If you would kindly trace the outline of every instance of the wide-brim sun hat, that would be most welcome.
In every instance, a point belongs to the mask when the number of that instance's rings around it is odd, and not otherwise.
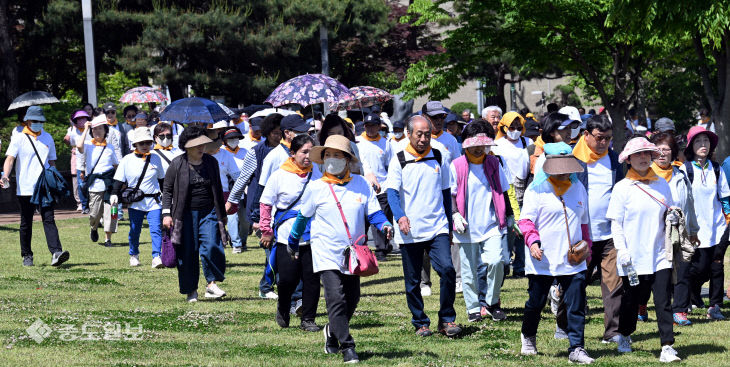
[[[198,137],[187,141],[184,146],[185,149],[194,147],[211,143],[213,142],[213,140],[204,135],[202,135]]]
[[[706,134],[710,140],[711,147],[710,150],[714,150],[718,143],[718,137],[716,134],[702,126],[693,126],[689,131],[687,135],[687,145],[685,149],[685,156],[687,152],[692,150],[693,140],[700,134]]]
[[[359,161],[353,153],[351,149],[350,140],[343,136],[339,135],[330,135],[326,140],[324,145],[320,146],[316,146],[311,149],[309,154],[310,160],[318,164],[324,164],[323,154],[325,149],[329,148],[339,150],[346,154],[351,158],[351,162],[355,163]]]
[[[483,146],[492,146],[496,145],[493,140],[494,139],[489,138],[486,134],[481,133],[474,136],[470,137],[463,141],[462,146],[465,149],[470,147]]]
[[[546,159],[543,168],[544,173],[551,175],[569,174],[583,172],[584,170],[577,158],[575,158],[573,154],[557,154],[553,155],[545,155]]]
[[[105,115],[101,114],[92,119],[91,123],[91,127],[93,128],[98,127],[109,123]]]
[[[152,133],[148,128],[144,127],[140,127],[134,129],[131,135],[130,143],[135,144],[147,141],[151,142],[155,142],[153,138]]]
[[[227,128],[227,127],[231,126],[227,120],[222,120],[214,123],[212,126],[208,126],[207,129],[211,130]]]
[[[28,108],[25,115],[23,119],[23,121],[34,121],[45,122],[46,120],[42,108],[39,106],[34,105],[29,107]]]
[[[656,145],[652,143],[647,139],[643,137],[636,137],[629,140],[622,151],[619,156],[619,163],[623,163],[633,154],[647,151],[652,153],[652,160],[658,158],[660,154],[660,152]]]
[[[76,121],[75,120],[81,117],[85,117],[88,119],[91,117],[83,110],[78,110],[73,114],[72,119],[72,120]]]

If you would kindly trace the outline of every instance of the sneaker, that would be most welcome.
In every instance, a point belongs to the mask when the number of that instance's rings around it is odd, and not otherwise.
[[[423,337],[427,337],[433,335],[432,331],[430,330],[428,326],[423,326],[416,330],[416,335]]]
[[[462,293],[463,291],[462,287],[462,283],[461,281],[457,281],[455,285],[455,293]]]
[[[506,319],[506,315],[498,304],[497,305],[484,307],[486,311],[487,315],[491,316],[492,320],[495,321],[501,321]]]
[[[439,327],[438,329],[439,333],[440,333],[448,337],[455,337],[459,335],[462,331],[462,329],[453,322],[447,322],[443,323],[439,323]]]
[[[302,300],[300,299],[295,302],[295,303],[290,309],[290,314],[295,315],[299,317],[301,317],[302,313]]]
[[[677,352],[673,347],[672,345],[663,345],[662,348],[659,360],[662,362],[666,363],[675,362],[681,361],[682,360],[678,357]]]
[[[131,267],[135,267],[140,265],[139,256],[140,255],[130,255],[129,264]]]
[[[480,312],[476,312],[474,313],[469,313],[468,316],[468,322],[479,322],[483,320],[482,316],[481,316]]]
[[[618,344],[619,342],[619,336],[618,334],[608,339],[602,339],[602,341],[600,341],[604,344],[608,344],[613,343]]]
[[[161,259],[159,256],[152,258],[151,268],[155,269],[164,267],[162,263]]]
[[[188,294],[187,297],[186,301],[190,303],[197,302],[198,298],[198,295],[197,290]]]
[[[81,212],[83,209],[82,205],[80,204],[78,205],[77,206],[76,211],[79,212]]]
[[[387,261],[387,256],[384,254],[376,254],[376,259],[378,262],[379,263]]]
[[[30,266],[34,266],[33,257],[32,255],[27,255],[23,257],[23,266],[27,266],[26,267]]]
[[[333,354],[338,353],[339,349],[339,343],[337,339],[333,336],[331,334],[329,330],[329,324],[327,324],[322,328],[325,340],[325,345],[324,349],[326,354]]]
[[[683,312],[679,312],[681,313],[674,313],[673,316],[674,324],[680,326],[687,326],[692,325],[692,323],[687,317],[687,313]]]
[[[94,243],[98,242],[99,238],[98,229],[92,229],[94,228],[90,229],[90,240]]]
[[[554,315],[557,315],[558,310],[560,302],[560,292],[559,285],[552,285],[549,290],[548,297],[550,301],[550,305],[551,311]]]
[[[512,277],[516,279],[524,278],[525,276],[525,272],[523,271],[518,271],[514,272]]]
[[[694,311],[696,309],[701,309],[706,308],[706,306],[703,302],[703,304],[692,304],[691,307],[691,311]]]
[[[274,300],[278,299],[278,295],[275,293],[276,292],[270,291],[266,293],[265,294],[260,291],[259,292],[259,297],[265,299],[270,299]]]
[[[357,363],[360,361],[359,360],[354,348],[348,348],[343,350],[342,349],[343,359],[344,363],[349,364]]]
[[[724,315],[721,312],[720,305],[716,304],[708,309],[707,315],[707,319],[719,321],[725,319]]]
[[[422,297],[428,297],[432,295],[432,291],[430,286],[428,285],[424,285],[422,286],[421,287],[421,293]]]
[[[569,339],[567,332],[556,324],[556,330],[554,334],[554,339],[559,340]]]
[[[82,210],[81,214],[86,215],[90,214],[89,213],[89,209],[82,209]]]
[[[572,351],[569,356],[569,360],[571,363],[582,364],[592,364],[595,360],[589,356],[586,350],[580,347],[578,347]]]
[[[302,320],[300,326],[301,329],[305,331],[312,332],[317,332],[321,330],[321,328],[317,325],[316,325],[315,321],[311,320]]]
[[[632,352],[631,343],[630,345],[629,337],[618,334],[618,340],[617,351],[620,353],[628,353]]]
[[[242,253],[242,248],[240,247],[233,247],[232,252],[234,254],[238,254]]]
[[[648,322],[648,318],[647,305],[639,305],[638,313],[637,318],[638,321],[647,322]]]
[[[217,284],[216,283],[212,283],[206,287],[205,297],[208,298],[220,298],[226,296],[226,292],[219,288]]]
[[[52,259],[51,264],[53,266],[59,266],[65,262],[69,259],[70,255],[68,251],[58,251],[52,255]]]
[[[277,307],[277,309],[275,319],[278,326],[282,328],[288,328],[290,320],[289,313],[283,312]]]
[[[521,333],[521,350],[520,355],[537,355],[536,336],[526,337]]]

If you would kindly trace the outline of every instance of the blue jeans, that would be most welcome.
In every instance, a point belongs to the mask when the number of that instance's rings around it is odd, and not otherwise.
[[[412,324],[417,328],[430,325],[430,320],[424,312],[424,304],[420,289],[421,273],[423,265],[424,250],[428,252],[431,259],[431,265],[440,277],[440,300],[439,323],[455,321],[456,314],[453,306],[455,298],[455,270],[452,262],[449,237],[447,234],[441,234],[428,241],[401,245],[402,259],[407,303],[412,315]]]
[[[161,249],[161,209],[154,210],[147,212],[130,208],[129,209],[130,228],[129,235],[129,255],[139,255],[139,239],[143,225],[143,221],[146,215],[148,222],[152,245],[152,258],[159,257]]]
[[[522,327],[522,334],[526,337],[536,336],[542,310],[546,303],[549,289],[555,279],[561,286],[563,290],[563,298],[566,306],[567,320],[567,332],[570,344],[568,351],[572,352],[576,347],[584,347],[584,335],[586,292],[586,270],[572,275],[557,276],[539,275],[528,275],[528,290],[529,298],[525,305]],[[632,314],[633,319],[637,317]]]
[[[88,197],[85,196],[82,190],[82,183],[84,182],[81,178],[81,174],[82,170],[77,170],[77,193],[82,206],[82,209],[87,210],[89,209],[88,202]]]
[[[269,258],[271,253],[271,249],[265,249],[265,258],[264,271],[261,278],[259,285],[259,290],[262,295],[274,291],[274,288],[272,284],[268,282],[265,276],[265,272],[269,265]]]
[[[468,314],[480,311],[480,291],[483,287],[486,306],[492,306],[498,303],[504,274],[504,265],[509,259],[506,243],[502,235],[488,237],[485,241],[477,243],[460,243],[461,274],[463,294]],[[481,268],[485,268],[486,284],[480,284],[478,273]]]
[[[242,243],[241,238],[239,232],[239,216],[238,212],[227,216],[228,219],[227,224],[227,228],[231,241],[232,247],[238,248],[242,247]]]
[[[207,282],[218,281],[223,281],[226,266],[224,249],[222,245],[217,225],[217,217],[214,209],[209,212],[195,211],[189,210],[184,214],[182,235],[183,245],[176,247],[176,251],[179,286],[181,294],[187,294],[197,290],[200,272],[200,264],[202,264],[203,273]]]
[[[508,232],[507,239],[509,244],[509,248],[510,254],[514,254],[514,259],[512,262],[512,273],[524,273],[525,263],[525,247],[524,238],[514,234],[514,231],[510,230]]]

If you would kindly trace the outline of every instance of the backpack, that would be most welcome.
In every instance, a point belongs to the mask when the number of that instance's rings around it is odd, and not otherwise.
[[[692,185],[694,179],[693,164],[690,162],[685,162],[684,166],[686,170],[687,176],[687,177]],[[713,161],[709,161],[711,162],[716,179],[717,184],[719,185],[720,183],[720,170],[721,168],[718,162]],[[718,198],[719,200],[719,189],[717,193]]]
[[[431,160],[435,160],[438,162],[439,166],[442,165],[442,155],[438,149],[432,148],[433,157],[424,158],[418,161],[419,162]],[[397,153],[397,157],[399,162],[402,170],[407,164],[418,162],[415,160],[406,160],[403,149]]]

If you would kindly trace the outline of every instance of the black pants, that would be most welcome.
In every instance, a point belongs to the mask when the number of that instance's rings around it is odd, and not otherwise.
[[[18,196],[21,211],[20,234],[21,256],[32,256],[33,253],[31,249],[32,227],[34,212],[37,206],[30,203],[30,196]],[[57,228],[55,223],[54,214],[54,208],[52,204],[50,207],[40,208],[40,212],[42,219],[47,244],[49,251],[53,254],[62,250]]]
[[[697,248],[692,258],[690,266],[688,270],[690,301],[696,305],[704,305],[703,301],[701,297],[701,286],[709,280],[709,290],[710,306],[718,305],[722,305],[723,299],[724,266],[723,261],[724,256],[728,243],[728,231],[727,228],[719,243],[715,246],[708,248]]]
[[[378,230],[375,226],[371,226],[374,242],[376,255],[380,256],[384,256],[392,251],[392,247],[384,234]],[[387,198],[387,194],[383,193],[376,196],[380,205],[381,209],[385,215],[392,224],[393,218],[392,212],[388,204]]]
[[[636,330],[638,306],[640,301],[647,293],[652,292],[653,294],[661,345],[670,345],[674,343],[673,324],[673,320],[671,306],[671,293],[673,289],[672,280],[672,269],[662,269],[653,274],[645,275],[639,275],[639,285],[631,287],[626,276],[622,277],[622,283],[623,293],[621,302],[618,331],[625,336],[629,336]]]
[[[690,305],[690,279],[688,273],[688,271],[692,263],[688,262],[680,261],[678,265],[677,276],[677,280],[673,289],[673,294],[672,313],[679,313],[688,312]]]
[[[336,270],[326,270],[318,273],[323,283],[328,316],[330,333],[340,342],[341,349],[355,348],[355,343],[349,331],[349,321],[354,313],[360,297],[360,277],[353,275],[346,275]]]
[[[312,255],[310,246],[299,246],[299,258],[295,260],[288,254],[285,244],[277,243],[276,257],[278,273],[278,308],[288,314],[292,296],[301,280],[303,284],[302,291],[302,320],[310,321],[314,321],[316,316],[317,306],[320,294],[320,281],[319,274],[314,274],[312,266]]]

